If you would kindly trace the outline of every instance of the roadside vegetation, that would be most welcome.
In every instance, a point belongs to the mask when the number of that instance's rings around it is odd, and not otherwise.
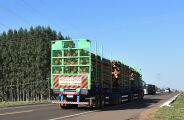
[[[181,94],[176,100],[176,101],[171,104],[171,107],[163,107],[158,109],[157,111],[150,113],[146,119],[147,120],[184,120],[184,94]]]
[[[36,27],[30,27],[30,29],[25,29],[21,28],[17,30],[10,29],[6,32],[0,33],[0,102],[5,101],[13,101],[11,102],[20,101],[36,101],[45,100],[49,98],[50,80],[49,82],[50,76],[50,63],[51,65],[50,56],[51,53],[50,48],[51,44],[50,43],[51,40],[56,40],[71,39],[68,37],[64,37],[60,32],[58,33],[54,30],[49,27],[44,27],[38,26]]]
[[[4,107],[15,106],[23,105],[34,104],[49,103],[49,101],[48,100],[45,100],[41,101],[24,101],[10,102],[0,102],[0,107]]]

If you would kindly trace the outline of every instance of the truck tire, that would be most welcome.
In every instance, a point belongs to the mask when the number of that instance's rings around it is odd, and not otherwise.
[[[145,93],[141,92],[141,98],[140,99],[142,100],[144,96],[144,94]]]
[[[69,108],[69,105],[67,104],[61,104],[60,102],[59,107],[61,109],[65,109]],[[64,98],[63,101],[66,102],[66,98]]]
[[[73,104],[69,105],[70,107],[70,108],[74,109],[78,108],[78,104]]]
[[[78,104],[63,104],[65,105],[59,104],[60,109],[76,109],[78,106]]]
[[[134,101],[133,100],[133,94],[131,93],[128,97],[128,102]]]
[[[62,109],[66,109],[67,107],[67,105],[59,104],[59,108]]]
[[[121,94],[119,94],[118,97],[118,104],[121,104],[122,103]]]
[[[101,101],[100,104],[101,102],[100,107],[101,108],[103,109],[105,105],[105,99],[104,95],[101,95],[101,99],[99,100]]]
[[[95,109],[100,109],[101,104],[100,99],[100,95],[97,95],[95,99]]]

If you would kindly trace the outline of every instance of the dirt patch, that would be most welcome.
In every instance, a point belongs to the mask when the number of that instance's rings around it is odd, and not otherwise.
[[[129,120],[140,120],[137,118],[129,118],[131,119],[126,119]]]
[[[142,113],[141,114],[139,117],[139,120],[147,120],[149,116],[150,113],[157,111],[160,107],[160,105],[164,103],[166,101],[162,101],[162,102],[156,104],[152,107],[148,109]]]

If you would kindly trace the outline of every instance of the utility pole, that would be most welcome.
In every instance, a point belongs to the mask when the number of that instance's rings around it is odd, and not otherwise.
[[[158,83],[158,87],[161,87],[161,73],[158,73],[157,76]]]
[[[47,78],[48,86],[48,90],[49,94],[48,92],[49,96],[49,102],[50,100],[50,80],[51,79]]]

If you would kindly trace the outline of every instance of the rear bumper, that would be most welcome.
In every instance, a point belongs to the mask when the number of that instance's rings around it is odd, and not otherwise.
[[[65,90],[61,93],[60,89],[53,89],[54,93],[56,94],[69,95],[67,94],[72,95],[87,95],[88,94],[88,90],[85,89],[81,89],[79,93],[77,93],[75,89],[73,90],[67,90],[63,89]]]
[[[86,104],[86,105],[90,103],[88,102],[66,102],[56,101],[52,101],[53,104]]]

